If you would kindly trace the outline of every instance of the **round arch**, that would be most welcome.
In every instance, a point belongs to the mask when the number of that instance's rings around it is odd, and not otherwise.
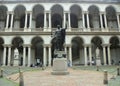
[[[62,5],[58,4],[54,4],[50,9],[51,11],[52,9],[58,7],[56,8],[60,7],[63,11],[64,10]]]
[[[22,46],[23,43],[24,45],[24,42],[22,38],[20,37],[14,37],[13,39],[12,37],[11,44],[13,44],[14,49],[15,47],[18,48]]]
[[[2,5],[0,7],[0,30],[3,28],[5,28],[6,20],[7,16],[7,12],[8,8],[6,6]]]
[[[17,4],[13,9],[14,12],[16,8],[19,7],[24,7],[26,11],[26,6],[22,4]]]
[[[32,6],[32,10],[37,6],[41,6],[45,11],[45,9],[44,5],[40,4],[36,4]]]
[[[12,45],[11,50],[12,55],[11,53],[11,61],[10,65],[17,65],[17,66],[21,65],[19,66],[23,65],[23,46],[24,42],[22,38],[20,37],[15,37],[11,40],[12,44],[11,42]],[[15,61],[17,60],[15,60],[16,56],[15,55],[15,50],[17,49],[19,54],[18,59],[18,65]]]
[[[63,24],[62,26],[63,22],[62,24],[63,18],[63,7],[61,5],[57,4],[55,6],[54,4],[51,8],[51,12],[52,20],[52,27],[54,28],[58,27],[57,26],[58,23],[62,28]]]
[[[90,5],[87,10],[88,10],[92,7],[93,7],[99,11],[100,11],[100,8],[96,5]]]
[[[107,8],[111,8],[115,10],[115,12],[117,12],[115,7],[112,5],[110,5],[106,7],[105,10],[105,12]]]
[[[33,16],[32,21],[34,29],[35,28],[43,28],[44,26],[44,7],[42,5],[38,4],[34,6],[32,10],[33,12]]]
[[[97,36],[96,36],[92,38],[91,41],[92,55],[92,61],[93,61],[97,64],[96,60],[98,59],[98,56],[96,52],[97,52],[98,49],[99,51],[99,55],[101,63],[99,64],[103,64],[104,63],[103,54],[103,49],[102,45],[103,43],[102,38],[101,38]]]
[[[118,65],[120,60],[120,56],[119,58],[120,54],[119,52],[120,50],[120,44],[119,46],[120,42],[120,41],[118,37],[116,36],[112,36],[109,41],[110,45],[110,52],[111,60],[111,64],[116,65]]]
[[[82,7],[80,5],[76,4],[72,4],[69,8],[70,11],[71,7],[77,6],[77,7],[81,9],[81,11],[83,11]]]
[[[84,63],[84,43],[82,38],[80,37],[74,37],[74,39],[73,37],[71,41],[72,47],[72,61],[73,65],[83,65]]]
[[[90,27],[93,29],[97,29],[98,31],[100,27],[100,23],[99,12],[99,8],[97,6],[93,5],[91,5],[88,9],[89,13],[90,25]]]
[[[81,10],[80,6],[76,5],[72,5],[70,8],[70,12],[71,22],[71,27],[73,28],[77,28],[82,27],[82,8]]]
[[[98,36],[93,36],[91,39],[91,43],[93,39],[97,39],[97,38],[101,40],[102,43],[104,43],[104,39],[102,37]]]
[[[0,66],[3,65],[3,56],[4,46],[3,48],[4,41],[2,37],[0,37]]]
[[[14,28],[24,28],[25,24],[25,13],[26,9],[25,6],[21,5],[17,5],[14,10],[15,15],[14,13],[15,17],[14,18]],[[28,28],[28,23],[27,26]]]
[[[105,11],[106,11],[107,25],[110,29],[111,30],[117,29],[118,27],[117,20],[116,11],[114,7],[113,6],[109,6],[107,7],[106,7]]]
[[[38,66],[42,66],[43,62],[43,57],[44,59],[43,54],[43,43],[44,43],[42,38],[37,36],[35,37],[33,37],[31,41],[32,46],[31,47],[31,52],[32,50],[31,57],[32,61],[31,59],[32,63],[31,64]]]

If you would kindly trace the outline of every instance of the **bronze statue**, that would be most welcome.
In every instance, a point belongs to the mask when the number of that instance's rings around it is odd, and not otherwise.
[[[62,51],[63,49],[63,45],[65,41],[66,29],[68,28],[60,28],[60,25],[56,26],[58,27],[56,31],[55,30],[54,38],[55,42],[54,40],[55,45],[54,43],[55,47],[55,50]]]

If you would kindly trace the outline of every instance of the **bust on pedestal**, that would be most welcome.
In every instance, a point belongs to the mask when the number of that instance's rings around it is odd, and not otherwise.
[[[66,27],[65,29],[61,28],[60,27],[58,24],[58,29],[56,31],[54,35],[54,41],[55,39],[54,46],[55,44],[54,48],[54,52],[53,67],[53,71],[51,73],[54,75],[65,75],[70,73],[67,71],[68,66],[67,65],[66,51],[65,53],[63,46],[63,45],[65,41],[65,33]]]
[[[15,48],[14,51],[14,59],[13,66],[19,66],[19,52],[17,48]]]

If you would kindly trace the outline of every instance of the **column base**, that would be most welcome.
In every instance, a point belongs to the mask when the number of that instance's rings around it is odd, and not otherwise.
[[[5,28],[5,32],[12,32],[12,29],[8,28]]]
[[[44,26],[43,31],[47,31],[47,27],[46,29]]]
[[[105,29],[104,28],[100,29],[103,31],[101,32],[105,32]]]
[[[87,31],[90,32],[92,30],[89,28],[87,28]]]
[[[24,32],[31,32],[31,29],[29,28],[24,28]]]

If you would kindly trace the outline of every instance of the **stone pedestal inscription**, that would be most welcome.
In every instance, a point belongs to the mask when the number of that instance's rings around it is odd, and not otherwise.
[[[14,63],[13,66],[19,66],[19,59],[14,59]]]
[[[55,75],[65,75],[70,73],[67,71],[68,66],[67,68],[67,59],[65,58],[54,58],[53,63],[53,69],[52,74]]]
[[[68,68],[66,55],[64,51],[57,51],[54,53],[56,58],[53,59],[53,69],[52,70],[54,71],[50,72],[54,75],[65,75],[70,73],[67,71]]]
[[[97,58],[96,61],[96,65],[99,66],[101,65],[101,61],[100,58]]]

